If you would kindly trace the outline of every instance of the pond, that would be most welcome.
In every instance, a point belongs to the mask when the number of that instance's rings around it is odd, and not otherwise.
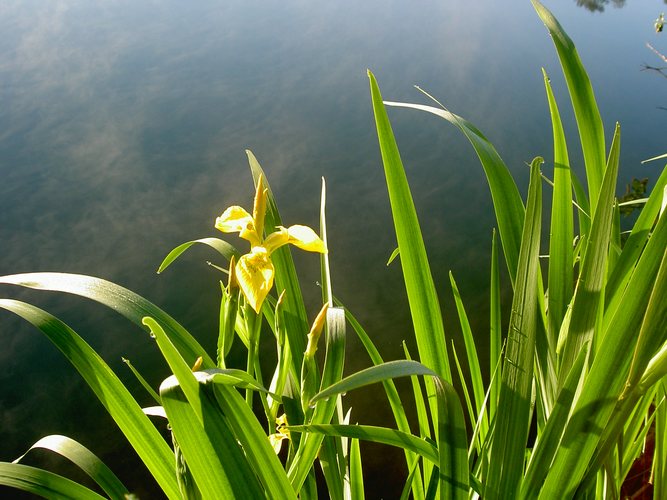
[[[216,257],[204,248],[193,249],[159,277],[154,271],[169,250],[184,241],[215,234],[214,220],[229,204],[250,205],[253,191],[244,149],[252,150],[266,171],[286,223],[318,224],[321,176],[327,183],[329,245],[334,292],[364,325],[386,360],[403,357],[402,340],[416,354],[399,264],[385,265],[396,244],[371,110],[366,69],[374,71],[386,100],[427,102],[415,84],[433,94],[452,111],[470,120],[493,142],[525,192],[528,176],[527,163],[536,155],[551,156],[551,130],[540,67],[548,71],[563,115],[576,171],[581,172],[576,130],[554,47],[529,1],[320,2],[288,1],[110,2],[9,0],[0,9],[0,275],[42,270],[88,274],[114,281],[147,297],[181,321],[204,345],[214,350],[220,275],[205,263]],[[487,283],[494,216],[484,175],[471,147],[456,129],[438,118],[415,111],[392,109],[390,114],[415,199],[450,338],[461,344],[448,273],[455,275],[477,336],[483,340],[488,328]],[[658,68],[667,64],[645,44],[667,54],[667,35],[656,34],[652,23],[665,7],[660,0],[546,2],[575,42],[592,81],[609,140],[615,120],[622,126],[620,183],[643,177],[655,181],[662,165],[640,161],[666,152],[667,82]],[[42,435],[56,433],[73,436],[97,452],[145,499],[156,494],[150,485],[143,485],[121,436],[64,359],[39,332],[9,314],[0,314],[0,396],[1,460],[14,460]],[[155,387],[168,373],[150,338],[112,313],[79,299],[1,287],[1,296],[25,298],[60,316],[91,343],[134,390],[141,390],[120,359],[128,357]],[[405,478],[401,456],[381,446],[362,447],[369,498],[396,498]],[[391,412],[376,387],[347,396],[354,422],[388,425]],[[311,317],[317,312],[319,263],[316,255],[295,255]],[[348,373],[371,364],[356,338],[348,338]]]

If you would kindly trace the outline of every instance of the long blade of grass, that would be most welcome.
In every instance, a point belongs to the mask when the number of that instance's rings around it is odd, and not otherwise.
[[[667,288],[667,251],[665,257],[655,280],[654,289],[649,301],[633,354],[629,374],[625,386],[628,391],[638,384],[643,377],[647,367],[657,350],[667,339],[667,301],[664,296],[658,295],[659,291]]]
[[[94,500],[97,499],[103,500],[105,498],[92,490],[75,482],[56,474],[40,469],[20,464],[0,462],[0,485],[7,486],[21,490],[46,498],[82,498]]]
[[[125,500],[128,493],[127,489],[114,473],[93,453],[87,448],[78,442],[66,436],[58,435],[49,435],[39,440],[35,443],[20,457],[16,459],[13,463],[19,463],[31,450],[38,449],[44,449],[53,452],[66,458],[76,465],[95,481],[111,499]]]
[[[352,439],[350,442],[350,496],[354,499],[364,500],[365,498],[364,488],[363,469],[361,458],[360,444],[358,439]]]
[[[591,210],[585,190],[581,182],[573,171],[570,171],[573,190],[575,195],[578,218],[579,241],[590,236],[591,216]]]
[[[328,436],[323,439],[318,455],[319,464],[322,470],[326,484],[328,493],[330,500],[344,500],[345,488],[349,486],[349,480],[347,485],[347,472],[341,469],[346,467],[346,458],[343,453],[342,443],[340,437],[334,437]],[[335,413],[332,422],[339,422]]]
[[[613,209],[611,233],[608,253],[607,268],[605,283],[606,284],[607,279],[613,272],[620,256],[622,249],[621,224],[620,217],[621,216],[620,207],[618,200],[615,200]]]
[[[560,329],[573,293],[573,255],[572,246],[574,242],[572,186],[567,147],[558,108],[546,73],[543,68],[544,82],[551,116],[554,150],[554,174],[551,219],[548,270],[548,297],[546,306],[541,292],[538,298],[544,329],[540,328],[536,341],[537,378],[539,399],[538,410],[538,426],[541,428],[549,414],[557,396],[558,387],[557,378],[557,358],[556,353]]]
[[[427,408],[426,400],[418,377],[412,375],[411,381],[414,397],[420,438],[428,440],[432,439],[432,434],[430,426],[429,414]],[[422,476],[419,463],[415,455],[410,453],[406,449],[406,458],[408,458],[408,465],[409,469],[415,469],[419,476],[413,476],[410,482],[417,491],[414,494],[415,500],[423,496],[423,485],[428,483],[433,473],[434,465],[428,462],[424,462],[422,467],[423,471],[423,476]],[[405,341],[402,342],[405,358],[411,360],[411,356]],[[411,431],[407,425],[405,429],[398,428],[408,433]],[[382,384],[389,382],[393,383],[393,381],[386,381]],[[414,468],[411,464],[414,463]]]
[[[377,82],[373,74],[368,71],[373,109],[379,142],[400,254],[400,258],[420,359],[426,365],[432,369],[440,376],[451,383],[452,378],[446,350],[445,335],[441,312],[422,236],[416,211],[398,149]],[[431,397],[434,390],[427,387]]]
[[[606,274],[606,265],[612,225],[615,189],[619,163],[620,147],[620,128],[617,124],[600,194],[598,208],[595,213],[591,227],[591,233],[585,248],[572,307],[572,314],[568,332],[561,358],[560,373],[560,380],[564,381],[576,357],[585,344],[592,340],[595,331],[595,327],[604,304],[602,293]]]
[[[498,262],[498,253],[496,241],[496,234],[494,228],[492,236],[492,247],[490,279],[490,317],[489,344],[490,362],[489,373],[495,373],[501,360],[502,338],[502,320],[500,294],[500,278]],[[489,420],[493,420],[496,412],[500,383],[500,377],[492,377],[490,382],[489,413]]]
[[[437,474],[439,478],[440,500],[454,499],[463,500],[468,498],[470,487],[470,473],[467,450],[467,434],[464,416],[458,394],[452,385],[440,379],[434,379],[437,391],[439,415],[438,422],[439,429],[437,441],[440,458]]]
[[[455,364],[457,369],[457,373],[462,387],[464,399],[468,413],[469,420],[474,423],[477,415],[473,407],[468,387],[455,347],[452,341],[452,352]],[[473,443],[474,447],[477,443]]]
[[[428,500],[435,500],[439,490],[438,471],[436,467],[435,473],[431,475],[430,481],[429,481],[425,498]]]
[[[541,230],[541,180],[540,173],[541,157],[532,161],[526,213],[513,302],[500,391],[485,496],[489,498],[514,498],[517,494],[523,472],[524,454],[530,423],[531,388],[533,377],[534,355],[538,324],[539,253]]]
[[[417,469],[416,465],[410,469],[405,483],[401,492],[400,500],[409,500],[410,496],[410,492],[412,491],[412,485],[416,475],[418,473]]]
[[[480,432],[482,417],[486,415],[486,412],[477,415],[477,420],[473,422],[473,431],[469,441],[471,444],[468,450],[469,463],[472,459],[474,454],[473,452],[477,449],[472,445],[477,441],[480,445],[478,450],[478,455],[484,455],[489,446],[491,439],[487,439],[491,432],[495,421],[492,418],[486,435],[481,435]],[[491,372],[490,384],[493,384],[499,373],[499,369],[501,364],[501,360],[499,360],[496,367],[492,373]],[[488,401],[490,394],[490,386],[487,392],[483,404],[484,408],[488,406]]]
[[[346,448],[341,439],[328,437],[324,439],[319,457],[322,469],[331,499],[334,500],[338,499],[342,500],[345,494],[349,494],[350,482],[348,476],[346,460],[348,454],[343,450]],[[322,297],[323,303],[327,303],[329,307],[333,307],[333,294],[329,260],[329,252],[320,255],[320,260],[322,291]],[[328,243],[326,219],[326,181],[322,178],[320,213],[320,237],[324,243],[328,249]],[[337,423],[343,419],[342,399],[338,397],[336,411],[332,421]]]
[[[483,413],[483,403],[486,396],[482,377],[481,373],[481,369],[473,335],[465,308],[452,272],[450,271],[449,275],[458,315],[465,345],[474,398],[474,407],[475,411],[474,416],[471,421],[476,422],[476,417]],[[488,421],[485,412],[481,424],[482,428],[481,431],[484,436],[488,428]]]
[[[554,149],[554,188],[552,202],[549,255],[548,288],[548,337],[551,345],[555,348],[561,324],[573,293],[573,251],[572,247],[574,238],[573,221],[572,188],[568,152],[560,115],[547,74],[543,69],[544,80],[549,106],[552,125]]]
[[[202,402],[200,399],[198,383],[191,369],[171,342],[160,324],[154,318],[148,317],[144,317],[143,322],[150,330],[151,334],[155,339],[162,354],[174,375],[178,379],[178,384],[192,406],[201,423],[203,419],[202,410]]]
[[[0,299],[0,307],[14,313],[28,321],[43,332],[65,356],[79,372],[119,427],[167,496],[175,499],[180,497],[173,469],[173,453],[160,434],[122,383],[96,352],[75,332],[61,321],[48,313],[32,305],[11,299]]]
[[[577,123],[587,175],[590,205],[595,213],[605,170],[605,143],[603,125],[589,78],[582,64],[574,44],[550,11],[543,6],[538,0],[531,0],[538,15],[548,29],[558,54],[569,91]]]
[[[507,167],[493,146],[483,134],[472,124],[463,118],[443,109],[423,105],[393,102],[385,102],[389,106],[411,108],[431,113],[448,121],[460,129],[472,145],[479,158],[487,178],[492,197],[502,245],[510,277],[514,285],[520,247],[522,226],[525,210],[517,187]]]
[[[122,360],[128,367],[131,371],[135,377],[146,391],[159,406],[161,403],[159,396],[157,393],[150,385],[141,374],[133,365],[129,359],[123,357]]]
[[[667,153],[666,153],[644,160],[641,161],[642,164],[661,159],[667,158]]]
[[[334,306],[329,259],[329,252],[321,254],[321,265],[322,285],[323,303],[327,302],[330,308]],[[320,213],[320,236],[327,249],[329,248],[328,241],[326,219],[326,183],[324,178],[322,178],[321,202]]]
[[[664,498],[667,494],[667,403],[664,401],[667,396],[667,385],[664,381],[659,383],[656,399],[660,403],[656,411],[655,430],[655,446],[653,458],[653,462],[655,465],[653,477],[654,483],[654,498]]]
[[[203,359],[202,368],[212,368],[216,366],[214,361],[210,358],[204,349],[188,331],[169,315],[155,305],[139,295],[123,287],[102,279],[83,275],[59,273],[28,273],[0,277],[0,283],[16,285],[38,290],[58,291],[80,296],[100,303],[114,310],[143,329],[142,319],[146,316],[152,317],[159,321],[174,344],[189,365],[193,364],[200,355]]]

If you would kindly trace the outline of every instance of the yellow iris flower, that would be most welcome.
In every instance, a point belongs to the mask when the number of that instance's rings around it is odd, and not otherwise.
[[[254,201],[253,213],[251,216],[244,208],[237,206],[232,206],[226,209],[221,216],[216,219],[215,227],[225,233],[239,233],[240,237],[250,242],[251,246],[250,252],[240,257],[235,267],[236,279],[245,297],[254,310],[259,313],[264,300],[272,287],[275,271],[270,258],[271,253],[283,245],[292,244],[306,251],[324,253],[328,252],[324,243],[311,228],[301,225],[293,225],[287,228],[279,225],[275,231],[264,238],[264,221],[267,203],[268,189],[264,187],[262,175],[258,180]]]

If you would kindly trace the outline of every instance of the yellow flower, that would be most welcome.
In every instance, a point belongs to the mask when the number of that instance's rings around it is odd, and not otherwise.
[[[270,443],[274,450],[277,455],[279,453],[282,446],[282,441],[286,439],[290,439],[290,434],[287,428],[287,419],[286,414],[284,414],[277,418],[276,419],[276,430],[277,432],[268,436]]]
[[[253,212],[251,216],[244,208],[237,206],[232,206],[226,209],[221,216],[216,219],[215,227],[225,233],[239,233],[240,237],[250,242],[251,246],[250,252],[241,257],[235,267],[236,279],[245,297],[254,310],[259,313],[263,302],[272,287],[275,271],[270,258],[271,253],[283,245],[292,244],[304,250],[313,252],[326,253],[327,250],[323,242],[310,227],[299,225],[294,225],[287,228],[280,226],[265,238],[263,237],[268,191],[264,186],[262,176],[258,179],[254,202]]]

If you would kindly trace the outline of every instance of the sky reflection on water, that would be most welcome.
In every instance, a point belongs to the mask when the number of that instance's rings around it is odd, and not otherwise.
[[[384,266],[395,244],[370,108],[366,68],[373,69],[386,99],[424,102],[411,85],[418,84],[481,129],[494,144],[525,190],[528,172],[523,163],[551,152],[548,116],[540,66],[550,73],[577,162],[576,133],[553,46],[529,2],[385,2],[334,2],[318,5],[303,1],[273,2],[108,2],[13,0],[0,4],[0,224],[0,272],[61,271],[98,275],[133,289],[167,309],[209,347],[214,341],[218,277],[203,262],[213,256],[197,248],[158,278],[153,272],[166,253],[182,241],[215,234],[212,221],[229,204],[249,205],[253,192],[243,149],[252,149],[266,170],[286,221],[317,225],[321,176],[327,177],[329,238],[335,291],[373,335],[387,360],[402,356],[401,340],[412,338],[399,265]],[[405,110],[389,111],[412,186],[447,323],[446,328],[455,338],[458,331],[446,273],[453,270],[477,332],[483,335],[486,322],[486,284],[491,230],[495,224],[483,173],[468,143],[450,126],[434,117]],[[652,24],[664,3],[652,0],[594,14],[571,3],[547,2],[573,39],[590,74],[608,135],[617,119],[623,127],[621,179],[657,176],[659,165],[639,166],[640,160],[665,152],[666,82],[658,75],[640,71],[642,63],[660,64],[644,43],[667,50],[665,38],[654,34]],[[110,424],[97,409],[82,409],[86,391],[39,332],[2,313],[0,339],[6,347],[0,355],[0,423],[3,433],[2,459],[13,459],[46,431],[86,435]],[[26,296],[71,322],[135,388],[119,357],[128,356],[156,385],[166,373],[147,336],[107,313],[73,298],[22,292],[3,286],[2,296]],[[303,283],[313,315],[317,306],[318,260],[309,255],[295,257],[304,270]],[[360,419],[369,422],[384,415],[363,415],[370,392],[348,396]],[[350,338],[349,370],[369,365]],[[384,481],[385,497],[401,482]]]

